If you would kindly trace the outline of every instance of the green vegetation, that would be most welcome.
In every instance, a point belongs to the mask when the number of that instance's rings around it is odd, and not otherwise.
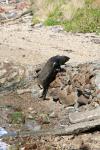
[[[11,123],[18,124],[24,123],[24,119],[25,119],[23,114],[22,113],[22,112],[15,111],[17,112],[13,112],[10,117],[11,117]]]
[[[66,21],[61,24],[64,26],[64,27],[66,31],[79,32],[85,32],[83,33],[88,32],[95,32],[100,33],[100,10],[98,9],[84,8],[86,9],[81,9],[77,10],[77,11],[74,17],[71,21]]]
[[[77,32],[82,32],[84,33],[89,32],[93,32],[100,33],[100,10],[98,6],[98,8],[94,8],[93,6],[93,2],[96,0],[83,0],[77,1],[77,4],[74,3],[74,1],[70,1],[72,0],[66,2],[63,0],[42,0],[41,3],[41,8],[38,8],[38,5],[36,5],[38,9],[35,9],[39,12],[34,13],[33,20],[35,20],[36,17],[41,18],[37,20],[39,21],[39,20],[44,22],[45,25],[49,26],[58,25],[62,25],[66,31]],[[43,7],[45,9],[42,9],[42,5]],[[33,23],[36,22],[36,21],[33,21]]]

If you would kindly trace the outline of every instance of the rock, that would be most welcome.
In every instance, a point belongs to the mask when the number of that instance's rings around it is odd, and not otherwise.
[[[7,18],[7,19],[11,19],[16,17],[17,16],[17,12],[6,12],[5,14]]]
[[[4,15],[5,14],[0,14],[0,21],[7,19],[6,18]]]
[[[68,113],[73,112],[75,112],[75,108],[71,106],[70,106],[66,108],[66,110]]]
[[[27,2],[23,1],[21,2],[16,4],[16,9],[21,10],[28,8],[29,8],[29,4]]]
[[[54,102],[57,102],[59,99],[59,94],[58,96],[59,90],[59,88],[51,88],[50,87],[49,94],[52,98]]]
[[[27,119],[33,119],[33,117],[30,113],[27,117]]]
[[[50,29],[54,32],[58,32],[58,33],[64,30],[63,27],[62,27],[58,25],[56,26],[50,27]]]
[[[89,88],[85,88],[84,90],[84,94],[86,94],[88,96],[92,95],[91,94],[91,90]]]
[[[0,127],[0,136],[4,135],[8,133],[4,128]]]
[[[42,91],[37,85],[33,85],[31,91],[32,93],[32,97],[35,98],[39,98],[41,95]]]
[[[54,102],[55,102],[59,101],[59,97],[57,95],[53,95],[52,97]]]
[[[98,102],[94,101],[93,103],[92,101],[92,107],[95,108],[100,107],[100,101]]]
[[[1,69],[0,72],[0,78],[1,78],[7,73],[6,69]]]
[[[100,126],[100,119],[95,119],[97,120],[83,122],[74,124],[67,126],[69,125],[65,126],[63,127],[65,128],[59,128],[48,130],[42,130],[39,132],[35,132],[31,133],[33,132],[29,133],[33,136],[40,136],[51,135],[49,136],[54,135],[61,136],[65,135],[63,136],[67,135],[78,134],[83,132],[84,134],[84,132],[89,130],[92,129],[98,129],[96,128]],[[22,135],[20,132],[20,136],[25,134],[22,133]],[[26,137],[26,134],[25,135]]]
[[[6,80],[10,82],[10,81],[14,80],[14,77],[15,79],[18,74],[19,73],[15,71],[15,72],[10,73],[7,77]]]
[[[31,91],[31,89],[27,88],[29,89],[19,89],[17,90],[17,94],[20,95],[26,93],[30,93]]]
[[[26,120],[25,125],[25,127],[29,129],[30,130],[35,132],[40,130],[41,129],[41,125],[40,125],[34,120],[28,120],[30,119]]]
[[[96,91],[97,95],[97,96],[100,100],[100,73],[99,71],[96,75],[95,79],[96,89],[97,93]]]
[[[2,78],[1,77],[0,82],[1,85],[5,84],[6,80],[6,78]]]
[[[91,100],[82,95],[79,97],[78,98],[77,103],[78,101],[79,105],[85,105],[90,103],[91,101]]]
[[[98,119],[100,119],[100,107],[99,107],[95,109],[90,111],[80,112],[69,113],[69,119],[71,123],[76,123],[86,121]]]
[[[44,26],[43,23],[37,23],[39,24],[35,24],[34,27],[35,28],[40,28]]]
[[[53,111],[50,115],[49,113],[49,117],[52,118],[56,118],[57,116],[58,115],[54,112]]]
[[[82,150],[91,150],[90,146],[86,144],[82,141],[82,142],[79,149]]]
[[[5,11],[5,9],[4,8],[0,6],[0,13],[6,12]],[[1,0],[0,1],[1,3]],[[2,0],[2,1],[3,1],[4,0]]]
[[[49,116],[46,114],[42,114],[38,117],[40,118],[38,119],[40,123],[45,124],[49,124],[50,122]]]
[[[77,93],[72,89],[72,85],[71,85],[66,88],[63,89],[65,90],[60,90],[58,94],[59,95],[59,99],[60,103],[65,104],[63,105],[69,106],[74,105],[77,101]]]
[[[33,76],[32,72],[35,72],[31,69],[30,71],[30,68],[27,66],[23,66],[19,64],[15,64],[11,62],[7,61],[3,61],[5,62],[0,63],[0,94],[8,92],[8,93],[15,90],[15,88],[19,95],[20,94],[27,92],[31,92],[31,83],[33,80],[34,79]],[[30,89],[29,87],[30,85]]]
[[[34,143],[30,144],[25,144],[25,148],[24,146],[23,150],[37,150],[38,146],[37,143]],[[22,149],[21,148],[21,150],[22,150]]]
[[[59,99],[60,103],[65,105],[68,106],[74,105],[76,102],[76,95],[73,91],[72,93],[67,95],[66,92],[67,91],[62,90],[64,91],[60,91],[59,95]]]
[[[51,88],[56,88],[61,87],[62,84],[59,78],[57,77],[50,85]]]

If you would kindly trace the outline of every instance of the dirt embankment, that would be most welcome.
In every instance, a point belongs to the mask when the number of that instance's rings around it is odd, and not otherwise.
[[[90,34],[81,34],[77,33],[75,34],[63,32],[61,28],[59,26],[55,27],[45,27],[42,25],[31,27],[31,23],[30,19],[27,17],[23,19],[24,23],[18,21],[18,23],[16,24],[8,25],[6,24],[2,26],[0,26],[0,60],[9,59],[9,60],[13,60],[15,62],[17,61],[24,64],[33,64],[33,65],[41,63],[45,61],[50,57],[57,54],[63,55],[67,55],[71,58],[69,63],[77,64],[80,63],[98,60],[100,59],[100,41],[99,36],[95,35],[94,33]]]

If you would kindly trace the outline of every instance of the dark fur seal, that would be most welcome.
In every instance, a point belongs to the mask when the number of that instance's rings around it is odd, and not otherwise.
[[[38,82],[41,86],[42,84],[43,90],[43,92],[41,98],[42,96],[44,100],[46,97],[46,96],[50,83],[55,80],[56,76],[59,71],[61,71],[61,65],[64,65],[70,58],[66,56],[61,56],[57,55],[55,56],[50,58],[44,66],[40,73],[38,77],[38,81],[40,82]]]

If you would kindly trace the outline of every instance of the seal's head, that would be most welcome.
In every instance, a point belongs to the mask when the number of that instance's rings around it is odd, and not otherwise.
[[[60,65],[64,65],[67,61],[69,61],[70,58],[67,56],[60,56],[60,57],[59,61]]]

